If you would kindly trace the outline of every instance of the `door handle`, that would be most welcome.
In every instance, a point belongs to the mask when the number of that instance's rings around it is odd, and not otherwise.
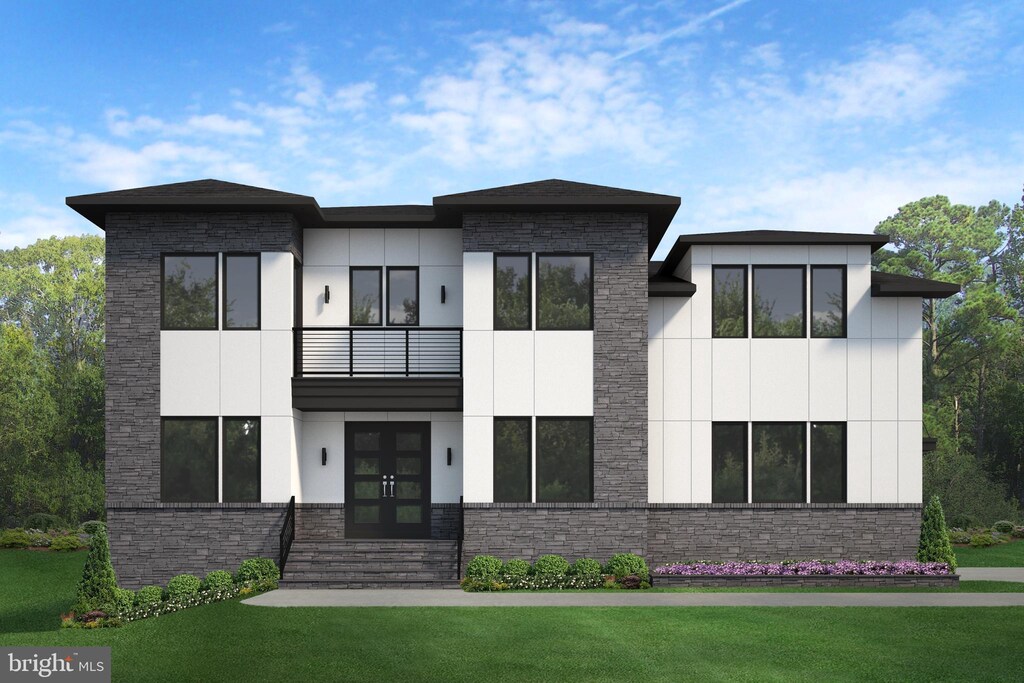
[[[382,497],[386,498],[390,497],[395,498],[395,475],[390,475],[390,481],[388,481],[389,475],[382,475]],[[390,494],[389,496],[388,488],[390,484]]]

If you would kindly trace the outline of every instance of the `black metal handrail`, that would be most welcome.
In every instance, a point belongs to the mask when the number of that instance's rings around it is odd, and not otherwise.
[[[460,496],[459,505],[457,544],[457,577],[460,582],[462,578],[463,541],[464,543],[464,511],[463,496]]]
[[[459,377],[462,373],[462,329],[449,327],[304,327],[295,329],[295,376],[317,375],[368,376],[436,376]]]
[[[280,533],[279,558],[279,567],[281,578],[284,578],[285,568],[291,546],[295,536],[295,496],[291,496],[286,512],[282,529]]]

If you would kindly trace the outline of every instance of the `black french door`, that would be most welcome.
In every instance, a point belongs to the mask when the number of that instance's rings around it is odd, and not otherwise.
[[[346,423],[345,448],[345,514],[346,536],[354,538],[430,538],[430,424],[426,422],[369,422],[365,423]]]

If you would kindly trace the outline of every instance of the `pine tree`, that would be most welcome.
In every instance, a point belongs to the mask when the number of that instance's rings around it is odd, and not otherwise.
[[[114,603],[117,582],[110,558],[107,533],[105,529],[97,529],[92,538],[82,577],[78,587],[77,598],[72,610],[79,615],[94,610],[110,611]]]
[[[956,558],[951,545],[942,507],[939,497],[933,496],[923,512],[917,560],[921,562],[946,562],[953,572],[957,569]]]

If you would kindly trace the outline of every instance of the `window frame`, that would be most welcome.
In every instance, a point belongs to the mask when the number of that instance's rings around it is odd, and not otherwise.
[[[711,294],[712,298],[711,305],[711,337],[718,339],[743,339],[750,338],[752,330],[752,321],[750,308],[751,288],[750,264],[712,264],[712,271]],[[714,314],[715,308],[714,302],[716,281],[715,272],[720,269],[743,270],[743,334],[736,336],[718,336],[717,331],[717,322]]]
[[[533,310],[533,326],[536,331],[593,331],[595,318],[594,301],[595,280],[594,257],[593,252],[553,251],[535,252],[532,259],[536,261],[536,290],[533,294],[535,302]],[[540,301],[542,291],[540,259],[544,257],[587,257],[589,261],[590,276],[589,307],[590,314],[588,326],[579,328],[571,327],[541,327]]]
[[[593,416],[534,416],[534,422],[532,455],[533,469],[532,475],[533,489],[533,502],[546,504],[555,503],[593,503],[595,498],[594,483],[594,457],[595,447],[594,420]],[[538,493],[540,487],[539,476],[540,467],[539,462],[540,449],[538,447],[537,442],[539,431],[539,425],[541,421],[550,422],[566,422],[570,421],[577,422],[587,422],[590,426],[589,469],[589,501],[540,501]]]
[[[263,433],[261,416],[252,416],[226,415],[220,417],[219,472],[219,481],[218,486],[220,494],[220,503],[243,503],[262,502],[262,437]],[[225,494],[225,483],[226,479],[225,472],[226,432],[225,423],[229,420],[247,420],[256,422],[258,426],[256,482],[257,500],[253,501],[246,501],[228,500]]]
[[[213,318],[214,322],[212,327],[169,327],[166,322],[166,257],[212,257],[214,261],[214,279],[219,289],[221,285],[220,280],[221,273],[220,268],[220,252],[160,252],[160,331],[219,331],[220,312],[215,309]],[[214,302],[215,307],[220,306],[220,297],[215,293]]]
[[[829,504],[848,504],[848,422],[836,421],[812,421],[808,423],[807,442],[807,478],[808,484],[807,499],[810,503]],[[839,425],[842,430],[842,437],[841,442],[842,446],[841,465],[840,470],[842,474],[841,501],[814,501],[813,496],[814,487],[813,482],[814,471],[813,466],[814,451],[813,446],[813,433],[815,425]]]
[[[757,269],[772,270],[778,270],[787,269],[791,270],[800,269],[802,274],[801,280],[802,326],[800,335],[790,336],[768,335],[760,335],[756,334],[754,306],[751,306],[749,315],[750,319],[750,339],[808,339],[808,264],[775,264],[757,265],[751,264],[751,278],[750,293],[752,302],[756,301],[757,282],[756,273]]]
[[[260,252],[223,252],[222,256],[223,264],[223,273],[221,285],[221,329],[225,331],[257,331],[262,329],[262,257]],[[229,257],[255,257],[257,262],[256,303],[256,323],[255,327],[228,326],[228,261]]]
[[[492,301],[493,317],[492,326],[495,331],[532,331],[534,326],[534,284],[533,280],[534,274],[534,254],[530,252],[495,252],[493,257],[492,274]],[[527,265],[526,279],[527,283],[527,321],[525,327],[513,327],[499,326],[498,317],[498,291],[497,284],[498,258],[525,258]]]
[[[711,489],[712,503],[719,504],[749,504],[751,499],[752,475],[751,423],[740,421],[713,421],[712,425],[711,442],[711,462],[712,466]],[[714,501],[715,457],[715,426],[738,426],[743,428],[744,438],[744,451],[742,460],[743,466],[743,501]]]
[[[382,316],[382,325],[389,327],[413,328],[420,326],[421,311],[420,300],[421,293],[420,270],[419,266],[385,266],[385,280],[386,288],[382,295],[383,310],[388,316]],[[416,323],[412,324],[393,324],[389,321],[391,306],[391,281],[390,276],[393,271],[410,271],[415,273],[416,293]],[[350,309],[351,307],[351,295],[350,297]]]
[[[809,298],[807,306],[808,310],[807,321],[810,338],[823,339],[848,339],[848,291],[847,264],[811,264],[809,272]],[[814,281],[814,273],[815,269],[828,270],[840,269],[841,273],[842,291],[842,332],[840,336],[822,336],[814,334],[813,313]]]
[[[750,504],[806,504],[809,499],[809,462],[810,458],[809,451],[809,421],[779,421],[751,421],[749,431],[749,460],[750,464],[749,495]],[[756,490],[754,477],[756,466],[755,458],[756,448],[754,437],[754,426],[793,426],[798,425],[802,427],[803,461],[803,470],[801,478],[801,496],[799,501],[770,501],[756,500]]]
[[[177,504],[204,503],[220,503],[222,495],[221,486],[221,456],[222,440],[221,421],[219,416],[160,416],[160,442],[159,455],[160,461],[159,465],[160,479],[159,486],[161,503]],[[214,500],[206,501],[165,501],[164,476],[164,451],[165,425],[169,421],[213,422],[216,428],[215,442],[216,452],[214,465],[215,477],[215,493]]]
[[[384,327],[385,319],[384,310],[386,294],[384,290],[384,267],[380,266],[349,266],[349,326],[354,327]],[[357,271],[376,271],[378,275],[379,298],[378,307],[378,323],[355,323],[353,319],[354,287],[354,276]]]
[[[535,456],[534,439],[534,425],[532,416],[493,416],[492,421],[492,502],[511,503],[532,503],[535,497],[534,488],[534,460]],[[527,479],[528,483],[526,500],[520,501],[498,500],[495,493],[496,489],[493,485],[495,468],[493,460],[494,454],[497,450],[497,443],[498,431],[493,426],[500,422],[526,421],[528,454],[527,461]]]

